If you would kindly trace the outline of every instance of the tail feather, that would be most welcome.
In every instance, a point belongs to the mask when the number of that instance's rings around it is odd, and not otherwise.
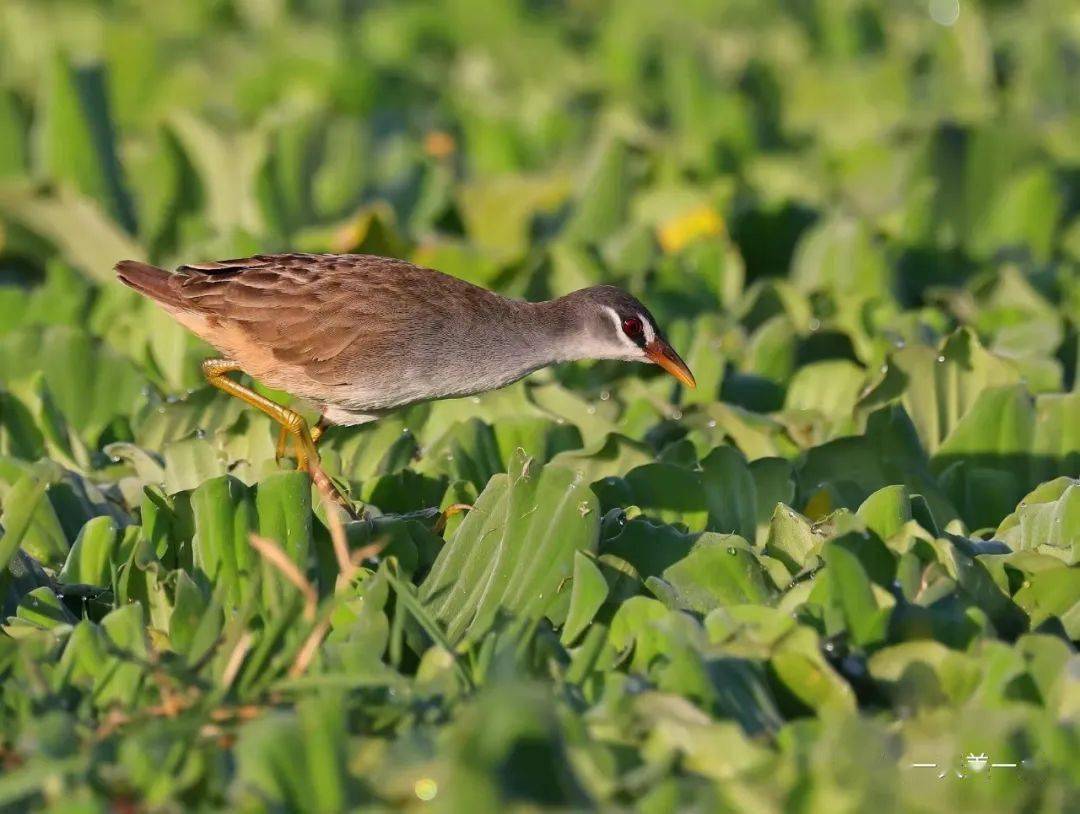
[[[116,264],[115,270],[119,279],[125,284],[139,292],[164,305],[177,307],[181,305],[180,299],[174,287],[173,274],[160,268],[139,261],[125,260]]]

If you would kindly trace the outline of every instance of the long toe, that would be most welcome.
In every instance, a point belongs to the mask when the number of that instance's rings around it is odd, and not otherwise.
[[[280,463],[286,454],[286,449],[289,436],[288,430],[285,426],[281,426],[279,432],[275,448],[275,462],[280,464]]]
[[[308,470],[314,484],[324,499],[341,507],[352,520],[360,520],[361,516],[354,507],[351,501],[338,487],[322,468],[316,460],[309,465]]]

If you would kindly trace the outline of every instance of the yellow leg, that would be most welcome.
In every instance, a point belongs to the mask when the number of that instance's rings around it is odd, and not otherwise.
[[[215,387],[243,401],[268,415],[282,426],[282,431],[295,438],[297,469],[310,470],[310,465],[318,463],[318,455],[306,422],[299,413],[283,406],[232,380],[225,374],[241,370],[236,363],[226,359],[207,359],[202,364],[202,370],[209,383]]]
[[[348,499],[333,483],[319,465],[319,457],[314,443],[323,433],[321,422],[310,430],[302,416],[295,411],[278,404],[229,378],[226,374],[241,370],[237,364],[228,359],[210,359],[203,362],[202,367],[205,376],[210,384],[260,410],[282,425],[282,434],[279,438],[279,446],[283,448],[289,434],[294,438],[298,470],[307,470],[321,493],[327,495],[354,519],[360,518]]]
[[[286,426],[282,425],[279,432],[275,450],[275,460],[280,461],[285,455],[289,432]],[[310,434],[313,445],[317,445],[325,430],[325,427],[322,422],[324,420],[320,418],[319,422],[314,426],[310,428]]]
[[[289,435],[288,431],[283,424],[280,428],[275,448],[275,461],[280,463],[281,459],[285,456],[288,437]]]

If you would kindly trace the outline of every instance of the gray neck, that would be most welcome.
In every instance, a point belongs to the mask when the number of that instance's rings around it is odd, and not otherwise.
[[[550,301],[528,302],[499,297],[498,310],[502,311],[495,323],[498,327],[493,331],[491,321],[481,337],[474,331],[473,339],[483,339],[483,346],[475,346],[475,352],[492,363],[484,366],[499,383],[491,382],[495,387],[507,384],[545,366],[588,358],[588,354],[581,351],[589,345],[585,340],[588,330],[581,302],[573,294]]]
[[[582,304],[575,293],[552,300],[539,302],[514,302],[516,333],[520,341],[518,347],[520,352],[537,362],[541,366],[590,358],[584,350],[588,344],[589,327]]]

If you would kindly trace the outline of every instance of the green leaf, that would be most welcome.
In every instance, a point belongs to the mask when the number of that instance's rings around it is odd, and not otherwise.
[[[635,518],[626,522],[616,536],[602,542],[601,553],[612,554],[628,562],[643,578],[660,575],[665,569],[682,559],[692,548],[694,537],[666,524],[656,524],[644,518]]]
[[[620,138],[609,138],[599,144],[583,177],[572,216],[565,229],[565,234],[577,242],[597,242],[607,236],[624,222],[631,187],[629,150]]]
[[[144,255],[141,248],[109,218],[96,202],[66,187],[62,187],[54,192],[44,193],[21,186],[0,189],[0,214],[53,244],[67,263],[85,273],[87,277],[102,282],[110,282],[115,278],[112,270],[118,258],[138,259]]]
[[[828,289],[838,293],[875,296],[889,287],[889,268],[882,250],[873,239],[869,229],[863,222],[851,217],[831,216],[805,232],[795,249],[791,272],[793,282],[804,291]]]
[[[774,651],[769,662],[771,671],[787,690],[801,702],[820,714],[839,712],[848,714],[856,708],[857,700],[853,689],[833,668],[823,656],[818,638],[812,631],[801,626],[791,635],[785,637]]]
[[[768,532],[775,509],[781,504],[793,504],[795,494],[795,482],[792,464],[783,458],[764,457],[751,461],[749,465],[751,475],[754,479],[756,500],[757,543],[763,543]]]
[[[1056,394],[1040,394],[1035,401],[1034,434],[1030,448],[1030,470],[1027,481],[1031,485],[1048,481],[1063,475],[1075,475],[1080,472],[1080,392]]]
[[[778,504],[774,511],[764,549],[765,553],[781,561],[792,575],[799,573],[808,563],[810,555],[817,553],[822,541],[822,535],[816,532],[808,520],[786,505]]]
[[[903,709],[930,707],[943,703],[960,704],[973,694],[980,678],[978,665],[966,654],[954,651],[935,640],[924,640],[898,643],[878,650],[868,660],[869,673],[879,682],[892,698],[895,705]]]
[[[311,791],[306,781],[307,757],[303,744],[303,734],[295,712],[282,711],[248,722],[241,730],[236,748],[238,780],[243,790],[254,799],[270,800],[281,806],[303,810],[310,797]],[[322,793],[332,793],[332,789]]]
[[[1039,486],[1021,501],[1016,511],[1004,519],[995,534],[995,539],[1000,539],[1015,551],[1032,550],[1058,557],[1071,566],[1080,563],[1080,480],[1062,477]]]
[[[52,589],[42,586],[33,590],[24,596],[20,602],[16,614],[16,618],[44,629],[52,629],[58,626],[65,626],[74,625],[78,620],[63,604]]]
[[[854,510],[875,491],[886,486],[902,484],[907,487],[910,494],[919,494],[924,497],[939,525],[943,526],[957,515],[957,511],[934,478],[912,423],[902,408],[894,406],[871,413],[864,435],[839,438],[810,449],[798,469],[799,500],[804,501],[826,489],[842,506]]]
[[[714,448],[701,462],[702,472],[702,483],[709,509],[708,527],[712,531],[735,534],[747,540],[755,539],[757,524],[757,494],[756,483],[744,456],[735,448],[728,446]]]
[[[1051,253],[1055,225],[1059,219],[1064,203],[1053,174],[1045,167],[1034,167],[1011,178],[1000,190],[986,210],[987,216],[985,220],[976,224],[972,238],[973,247],[981,254],[988,255],[1003,248],[1024,248],[1041,261],[1048,259]]]
[[[212,478],[224,475],[227,470],[227,463],[219,452],[207,441],[199,437],[170,443],[164,447],[164,489],[169,494],[195,489],[201,484]]]
[[[552,458],[552,464],[571,469],[585,482],[594,482],[606,476],[621,477],[635,467],[652,462],[653,456],[646,445],[621,435],[613,433],[584,449],[560,452]]]
[[[139,702],[139,693],[146,671],[145,665],[148,651],[143,610],[140,604],[136,603],[113,610],[102,619],[101,626],[111,656],[99,665],[95,676],[94,699],[99,708],[107,708],[113,705],[132,708]]]
[[[640,507],[647,514],[663,521],[684,523],[689,529],[699,531],[706,528],[709,518],[709,506],[701,474],[677,465],[665,463],[650,463],[631,470],[622,481],[627,491],[625,500]],[[602,500],[607,490],[598,490]]]
[[[499,267],[518,260],[525,255],[529,247],[529,228],[534,217],[539,213],[554,210],[567,195],[567,185],[563,179],[500,174],[494,177],[473,179],[462,185],[457,197],[467,233],[473,244]],[[492,279],[475,279],[475,265],[467,279],[478,284],[488,284]]]
[[[85,194],[96,198],[106,205],[113,216],[129,232],[135,231],[134,213],[122,179],[122,173],[115,146],[113,128],[109,113],[104,69],[101,65],[73,66],[58,57],[54,61],[49,77],[49,89],[41,115],[41,128],[39,134],[39,159],[46,174],[54,179],[69,182]]]
[[[417,440],[401,418],[392,415],[377,421],[352,429],[347,435],[330,428],[320,444],[321,454],[325,456],[328,450],[332,450],[340,459],[340,473],[351,480],[367,481],[381,475],[392,474],[407,466],[419,452]]]
[[[107,646],[106,637],[99,626],[86,619],[75,625],[61,653],[55,679],[58,685],[68,685],[83,688],[92,687],[97,677],[106,669],[111,666]]]
[[[29,152],[29,117],[20,105],[16,96],[8,90],[0,94],[0,178],[16,177],[26,172]]]
[[[888,486],[876,491],[865,500],[857,511],[857,516],[866,523],[867,528],[876,533],[879,538],[886,540],[901,532],[912,517],[911,502],[905,486]]]
[[[663,579],[673,587],[680,606],[692,611],[704,614],[718,607],[740,604],[766,604],[773,598],[765,573],[746,541],[736,535],[706,533],[697,539],[687,555],[663,571]]]
[[[492,426],[475,418],[454,425],[427,450],[420,468],[422,473],[445,475],[452,480],[466,480],[481,490],[492,476],[504,470],[500,449]]]
[[[152,256],[176,250],[183,229],[195,215],[199,207],[199,185],[194,171],[173,131],[164,125],[157,129],[150,149],[124,154],[125,177],[136,203],[140,236]],[[172,319],[162,311],[158,310],[159,318],[155,320],[155,327],[161,330],[167,343],[175,343],[180,326],[170,329],[165,326]],[[163,366],[168,377],[169,364]],[[163,362],[162,357],[158,356],[156,361]]]
[[[243,229],[255,234],[260,233],[263,222],[257,203],[256,178],[265,158],[267,147],[267,135],[260,131],[238,132],[222,132],[186,111],[172,114],[169,124],[188,160],[197,172],[205,203],[205,218],[215,229],[227,234],[230,230]]]
[[[496,423],[493,428],[501,460],[510,460],[516,450],[521,449],[529,456],[541,462],[547,462],[562,451],[579,449],[582,445],[581,433],[576,426],[540,417],[524,417],[514,418],[508,417]]]
[[[937,350],[923,346],[909,346],[896,351],[890,358],[887,372],[876,386],[860,400],[860,406],[871,409],[896,398],[900,399],[910,417],[927,452],[934,455],[972,407],[985,389],[1016,384],[1020,376],[1013,365],[985,350],[970,329],[959,329],[945,340]]]
[[[259,534],[278,543],[294,562],[302,566],[307,563],[312,541],[311,482],[307,472],[278,472],[259,481],[255,490],[255,506]]]
[[[580,551],[576,551],[574,557],[574,569],[572,581],[569,608],[560,639],[565,647],[574,643],[590,624],[609,595],[609,587],[601,571],[589,556]]]
[[[843,421],[851,418],[853,410],[865,385],[866,373],[864,369],[847,360],[826,360],[802,366],[793,376],[789,384],[785,401],[785,408],[791,410],[812,411],[837,421]]]
[[[172,612],[169,619],[169,638],[172,648],[178,653],[191,654],[196,641],[200,625],[207,614],[208,603],[198,587],[185,570],[178,570],[174,592]]]
[[[493,477],[453,536],[441,550],[427,578],[420,587],[420,599],[446,627],[450,641],[477,640],[505,614],[524,619],[539,619],[554,600],[561,581],[572,574],[574,551],[595,549],[599,528],[599,507],[588,487],[576,481],[571,471],[554,466],[540,467],[519,452],[512,461],[507,474]]]
[[[12,392],[19,397],[28,414],[27,418],[35,423],[34,430],[38,431],[44,446],[43,454],[71,469],[83,471],[89,468],[90,453],[75,429],[61,412],[45,381],[44,374],[36,371],[28,381],[17,382],[12,385]]]
[[[746,348],[747,356],[742,369],[777,383],[785,383],[791,378],[796,362],[796,336],[794,327],[788,316],[781,314],[767,320],[757,327],[751,336]],[[729,377],[725,384],[737,382]]]
[[[233,602],[239,603],[252,592],[251,578],[255,564],[255,556],[247,537],[255,522],[255,511],[249,490],[244,484],[228,475],[205,481],[191,495],[191,505],[194,521],[194,534],[192,545],[195,568],[212,583],[220,585]]]
[[[1070,639],[1080,638],[1080,568],[1059,567],[1046,570],[1030,575],[1023,586],[1014,596],[1014,601],[1030,615],[1030,627],[1034,630],[1051,618],[1058,619]]]
[[[970,408],[956,424],[938,448],[933,459],[933,466],[939,470],[958,459],[995,459],[1020,463],[1032,444],[1034,421],[1034,412],[1032,400],[1023,387],[1017,385],[987,389],[979,393]]]
[[[52,505],[46,496],[47,485],[42,481],[27,475],[20,479],[4,498],[4,509],[2,517],[3,533],[0,537],[0,564],[4,569],[20,549],[48,564],[56,564],[68,554],[68,543]]]
[[[665,651],[666,637],[664,632],[654,627],[652,623],[668,618],[673,613],[666,606],[657,600],[641,596],[633,596],[621,604],[612,618],[607,642],[620,660],[632,652],[631,669],[645,673],[654,659]],[[679,614],[684,624],[692,624],[691,619]]]
[[[555,419],[573,423],[579,430],[584,443],[591,448],[609,434],[616,432],[617,405],[611,400],[589,401],[568,389],[556,384],[530,387],[525,391],[530,403],[543,414]]]
[[[881,642],[885,639],[891,608],[880,601],[873,590],[872,584],[863,565],[850,548],[841,545],[838,540],[827,544],[823,550],[831,599],[843,619],[845,627],[857,644],[865,646]]]
[[[725,371],[726,360],[722,352],[723,344],[722,326],[715,320],[700,317],[690,327],[690,343],[683,357],[694,374],[697,384],[695,389],[684,389],[681,400],[685,404],[709,404],[719,399]],[[673,335],[670,341],[677,342],[679,338]]]
[[[49,392],[63,415],[87,442],[95,444],[106,427],[117,418],[128,413],[139,401],[147,381],[130,362],[93,339],[84,331],[66,326],[52,326],[42,331],[13,332],[0,339],[0,378],[20,378],[41,371]]]
[[[59,576],[61,582],[69,584],[76,583],[105,587],[112,586],[113,559],[118,555],[119,536],[117,527],[112,517],[96,517],[86,523],[81,530],[70,551]]]
[[[313,545],[311,482],[307,472],[275,472],[259,482],[254,491],[254,507],[259,535],[278,544],[287,556],[298,565],[301,573],[306,572]],[[264,567],[262,582],[264,606],[268,608],[287,607],[296,592],[295,587],[278,573],[277,569]]]
[[[12,392],[0,391],[0,452],[25,460],[35,460],[43,455],[45,451],[43,434],[36,424],[35,417],[31,412]]]
[[[453,503],[471,503],[471,497],[475,497],[476,490],[471,484],[467,484],[472,496],[468,499],[443,502],[444,497],[448,494],[447,484],[445,478],[434,478],[422,475],[410,469],[404,469],[389,475],[378,477],[365,483],[360,495],[362,501],[378,508],[385,513],[396,513],[405,514],[429,509],[440,506],[444,508]],[[467,485],[462,480],[458,484]]]

